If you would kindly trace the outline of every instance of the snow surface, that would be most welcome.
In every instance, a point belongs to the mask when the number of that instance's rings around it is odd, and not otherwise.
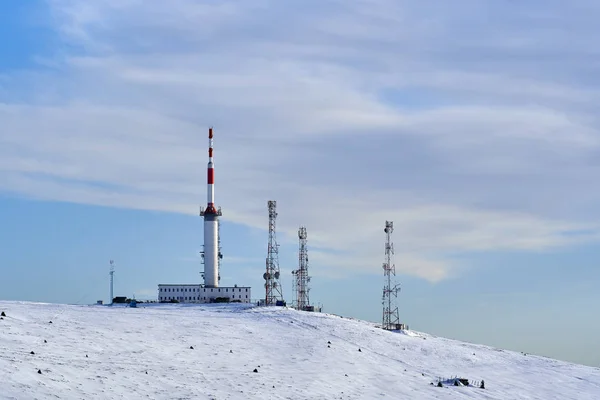
[[[407,334],[383,331],[371,323],[327,314],[300,312],[279,307],[261,308],[244,305],[141,305],[137,308],[97,306],[82,306],[0,301],[0,307],[7,315],[0,323],[0,399],[361,399],[581,399],[600,399],[600,369],[440,338],[417,332]],[[456,376],[475,381],[485,380],[485,389],[471,386],[432,386],[441,378],[445,380]]]

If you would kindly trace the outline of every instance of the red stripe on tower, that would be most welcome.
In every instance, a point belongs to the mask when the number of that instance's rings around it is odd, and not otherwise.
[[[207,177],[207,182],[210,186],[210,184],[214,184],[214,169],[212,168],[210,168],[206,171],[208,172]]]

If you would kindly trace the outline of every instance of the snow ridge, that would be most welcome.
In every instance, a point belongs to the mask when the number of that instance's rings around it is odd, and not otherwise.
[[[81,306],[19,302],[0,302],[0,310],[7,314],[0,322],[0,399],[56,398],[61,399],[369,399],[381,398],[448,399],[600,399],[600,369],[441,338],[418,332],[397,333],[384,331],[368,322],[326,314],[300,312],[280,307],[261,308],[245,305],[137,305],[140,308],[96,306]],[[453,377],[465,378],[472,382],[485,381],[485,390],[475,386],[453,386]],[[437,387],[438,379],[445,380],[443,387]]]

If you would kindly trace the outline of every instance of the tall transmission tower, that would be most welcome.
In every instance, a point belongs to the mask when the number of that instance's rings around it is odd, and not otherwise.
[[[269,200],[267,204],[268,205],[269,221],[269,232],[268,253],[266,259],[266,271],[263,275],[265,282],[265,288],[266,292],[265,299],[265,305],[269,306],[270,305],[284,304],[280,281],[279,282],[280,275],[278,255],[278,246],[276,239],[276,220],[277,216],[276,207],[276,201]]]
[[[112,260],[110,260],[110,269],[109,273],[110,277],[110,305],[114,304],[113,303],[114,295],[114,274],[115,270],[114,261]]]
[[[392,286],[392,277],[396,277],[395,268],[392,258],[394,251],[391,236],[394,230],[392,221],[386,221],[384,232],[386,233],[385,254],[385,261],[383,264],[385,284],[383,290],[383,312],[382,325],[383,329],[392,330],[402,329],[399,320],[398,309],[396,305],[397,294],[400,290],[399,286],[394,281],[394,286]]]
[[[307,286],[311,279],[308,275],[308,264],[307,241],[307,232],[305,227],[301,226],[298,231],[299,243],[299,268],[291,272],[294,276],[295,300],[293,303],[297,310],[306,310],[310,304],[309,295],[310,288]]]

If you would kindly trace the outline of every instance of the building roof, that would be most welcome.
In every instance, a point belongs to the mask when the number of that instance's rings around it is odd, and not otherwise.
[[[158,284],[158,286],[203,286],[203,284]],[[249,286],[241,286],[237,285],[239,286],[220,286],[216,289],[225,288],[252,288]]]

